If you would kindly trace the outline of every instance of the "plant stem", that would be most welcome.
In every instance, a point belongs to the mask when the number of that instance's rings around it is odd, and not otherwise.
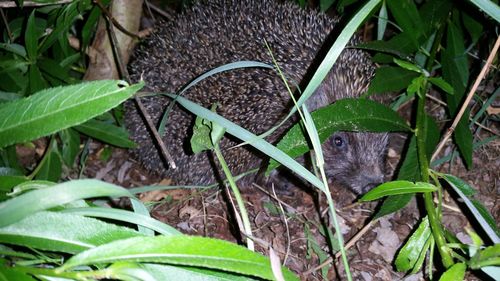
[[[427,158],[425,145],[426,135],[426,114],[424,106],[425,106],[425,95],[418,94],[417,109],[416,137],[417,139],[417,150],[421,175],[421,180],[424,182],[429,182],[429,162]],[[439,221],[433,201],[433,193],[423,193],[425,207],[427,212],[432,233],[437,245],[437,247],[442,259],[443,265],[447,268],[454,264],[453,259],[451,256],[450,251],[446,243],[440,221]],[[421,88],[426,89],[425,85]]]
[[[347,278],[348,281],[352,281],[352,277],[350,271],[349,263],[348,263],[342,234],[341,229],[338,223],[337,218],[337,214],[334,206],[334,202],[331,196],[330,190],[329,189],[327,180],[326,175],[322,166],[320,166],[319,169],[320,170],[323,183],[324,183],[325,189],[324,193],[325,193],[330,211],[330,215],[331,215],[334,226],[337,232],[337,238],[340,249],[342,260]]]
[[[242,198],[238,188],[231,173],[219,147],[218,143],[214,143],[214,150],[219,161],[225,174],[227,179],[236,199],[241,215],[243,223],[243,229],[247,238],[247,246],[249,250],[254,251],[254,241],[250,238],[252,234],[250,222],[247,211],[245,207],[244,202]]]

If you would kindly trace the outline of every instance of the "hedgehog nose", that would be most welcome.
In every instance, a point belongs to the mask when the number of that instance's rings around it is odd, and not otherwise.
[[[363,175],[363,182],[364,184],[362,188],[362,192],[364,193],[370,190],[384,182],[384,176],[382,175]]]

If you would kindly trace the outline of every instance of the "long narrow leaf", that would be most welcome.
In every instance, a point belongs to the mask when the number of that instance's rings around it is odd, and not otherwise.
[[[217,123],[225,128],[227,133],[235,136],[244,141],[251,141],[251,145],[295,172],[309,182],[320,189],[324,191],[324,186],[322,182],[309,171],[302,166],[289,156],[266,141],[257,137],[256,135],[219,115],[188,100],[177,95],[177,102],[188,110],[201,117],[213,122]],[[169,95],[172,99],[176,97],[175,95]]]
[[[209,238],[190,236],[158,236],[154,237],[138,237],[118,241],[88,250],[72,257],[58,270],[63,271],[82,265],[109,263],[121,261],[131,261],[150,262],[191,266],[214,269],[254,276],[269,280],[274,280],[269,260],[260,254],[250,251],[243,247],[230,243],[226,241]],[[283,274],[287,280],[299,280],[287,269],[283,267]]]
[[[63,183],[43,189],[37,190],[23,194],[7,201],[0,203],[0,227],[5,226],[20,220],[38,211],[69,203],[76,200],[94,197],[118,197],[125,196],[132,197],[133,195],[123,188],[112,184],[90,179],[76,180]]]
[[[72,214],[66,214],[55,212],[38,212],[19,221],[13,224],[0,228],[0,242],[15,245],[26,246],[32,248],[51,251],[70,253],[78,253],[85,250],[117,240],[141,236],[141,234],[129,228],[117,226],[113,224],[109,224],[92,218],[88,218]]]
[[[171,235],[177,235],[182,234],[172,227],[148,216],[124,210],[117,209],[96,207],[91,208],[78,208],[66,209],[60,212],[65,213],[76,214],[78,215],[117,220],[134,224],[141,225],[156,231],[166,236]]]

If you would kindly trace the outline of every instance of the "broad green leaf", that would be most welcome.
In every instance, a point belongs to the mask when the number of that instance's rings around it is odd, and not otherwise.
[[[430,225],[426,216],[419,225],[415,232],[411,235],[409,239],[399,252],[396,258],[395,263],[397,270],[401,272],[405,272],[416,269],[416,268],[420,268],[421,264],[420,260],[422,260],[421,257],[425,255],[430,245],[429,239],[432,239]]]
[[[43,58],[39,60],[37,64],[40,69],[47,74],[66,83],[66,84],[70,84],[70,78],[67,70],[64,69],[59,63],[54,60],[46,58]]]
[[[19,245],[37,249],[60,252],[71,253],[77,253],[97,246],[106,244],[117,240],[141,236],[141,234],[129,228],[119,226],[103,222],[99,220],[71,214],[65,214],[54,212],[38,212],[12,224],[0,228],[0,242],[8,244]]]
[[[447,20],[450,10],[453,8],[452,1],[448,0],[441,0],[437,1],[425,1],[419,11],[421,19],[425,24],[423,26],[425,34],[428,38],[432,34]]]
[[[27,98],[17,100],[7,103],[0,104],[0,148],[15,143],[24,142],[54,133],[61,130],[84,122],[116,106],[131,96],[144,85],[142,84],[136,84],[129,87],[122,81],[103,80],[62,87],[50,88],[37,93]]]
[[[56,142],[51,142],[49,149],[45,154],[42,161],[40,162],[42,166],[40,168],[35,176],[35,179],[40,180],[45,180],[55,182],[59,181],[62,173],[62,162],[60,156],[58,152],[58,147]]]
[[[26,50],[24,46],[18,44],[12,43],[0,43],[0,49],[16,54],[24,58],[28,57],[27,56]]]
[[[37,65],[33,64],[31,65],[30,65],[28,73],[29,77],[29,93],[34,93],[42,90],[48,87],[48,85],[47,81],[43,78],[41,73]]]
[[[333,104],[317,110],[311,113],[313,119],[318,132],[320,141],[323,142],[336,131],[368,131],[375,132],[398,131],[409,131],[410,127],[406,123],[398,114],[382,104],[366,99],[345,99],[337,101]],[[300,124],[295,124],[277,145],[278,148],[294,158],[303,154],[309,151],[308,143],[304,137]],[[268,168],[268,172],[279,165],[272,161]]]
[[[195,124],[193,130],[193,134],[190,140],[191,150],[196,154],[206,150],[211,150],[215,147],[210,138],[210,133],[212,129],[211,122],[198,116],[197,116],[195,120]]]
[[[75,214],[83,216],[111,219],[144,226],[158,232],[163,235],[180,235],[181,233],[172,227],[166,224],[147,216],[132,212],[124,210],[110,208],[92,207],[87,208],[75,208],[65,209],[59,212],[66,213]]]
[[[396,35],[387,41],[376,40],[356,45],[356,48],[364,49],[381,52],[385,54],[389,54],[397,57],[405,59],[410,56],[411,53],[415,50],[412,44],[406,38],[405,34],[401,33]],[[392,62],[392,58],[386,62]]]
[[[26,29],[25,38],[25,44],[28,57],[31,62],[34,63],[36,62],[38,53],[37,54],[38,42],[38,37],[36,31],[35,16],[35,12],[36,10],[34,9],[28,18]]]
[[[137,145],[132,141],[129,138],[128,132],[124,128],[111,124],[92,119],[84,123],[73,128],[84,134],[93,138],[110,144],[118,147],[129,148],[133,148]]]
[[[6,175],[1,175],[0,178],[0,190],[4,191],[8,191],[17,185],[21,183],[29,180],[28,178],[24,176]]]
[[[94,197],[119,197],[124,196],[129,197],[133,196],[125,189],[115,185],[95,180],[86,179],[82,180],[76,180],[62,183],[54,186],[39,190],[29,192],[4,202],[0,203],[0,226],[5,226],[17,221],[36,212],[72,202],[76,200]]]
[[[382,205],[378,211],[375,215],[373,219],[376,219],[392,213],[397,211],[403,208],[410,202],[414,195],[410,193],[411,194],[405,194],[389,196],[385,199]]]
[[[465,275],[466,265],[465,263],[456,263],[443,273],[443,274],[439,279],[439,281],[455,281],[464,280]]]
[[[467,56],[461,29],[452,22],[448,24],[446,43],[446,47],[442,53],[442,70],[444,80],[450,84],[454,90],[454,95],[446,95],[448,110],[451,117],[455,117],[461,105],[465,92],[469,77]],[[453,137],[468,169],[472,167],[472,143],[473,137],[468,125],[469,110],[466,111],[455,129]]]
[[[371,82],[368,90],[368,94],[384,93],[391,92],[397,92],[403,89],[407,88],[413,79],[419,76],[419,74],[413,71],[403,69],[399,67],[385,66],[377,69],[375,76]]]
[[[415,3],[414,1],[404,0],[387,0],[387,4],[389,9],[391,13],[394,17],[397,23],[402,29],[407,38],[411,41],[414,46],[418,48],[422,42],[423,28],[424,24],[422,22]]]
[[[66,166],[73,167],[77,156],[80,150],[80,135],[73,129],[69,128],[59,132],[59,135],[62,142],[62,157]]]
[[[122,261],[149,262],[200,267],[205,268],[214,269],[258,277],[268,280],[274,280],[269,260],[260,254],[250,251],[245,248],[229,242],[210,238],[190,236],[157,236],[155,237],[138,237],[117,241],[91,249],[76,255],[71,258],[58,269],[62,272],[78,266],[84,265],[108,263]],[[282,269],[286,280],[299,280],[289,270],[283,267]]]
[[[384,183],[371,190],[365,194],[360,198],[360,201],[369,201],[378,199],[387,196],[393,195],[410,194],[422,192],[423,193],[436,191],[437,187],[429,183],[423,182],[418,182],[414,183],[409,181],[400,180],[398,181],[393,181]]]

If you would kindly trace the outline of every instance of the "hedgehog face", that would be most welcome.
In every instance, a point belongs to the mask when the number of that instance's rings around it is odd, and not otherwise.
[[[323,146],[325,161],[325,172],[329,180],[347,187],[358,194],[364,193],[383,182],[385,169],[385,156],[387,148],[388,136],[386,133],[367,133],[339,132],[334,134],[327,140]]]

